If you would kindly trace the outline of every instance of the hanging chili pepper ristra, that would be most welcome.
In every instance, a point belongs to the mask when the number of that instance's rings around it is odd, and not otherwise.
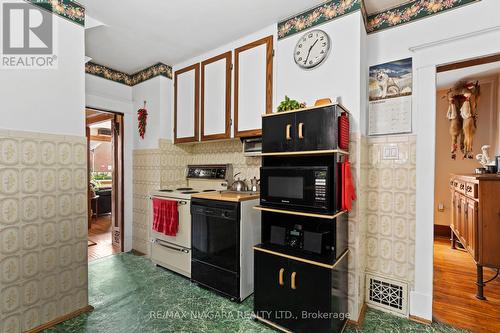
[[[138,126],[139,134],[142,139],[144,139],[145,134],[146,130],[147,120],[148,113],[146,109],[146,101],[144,101],[144,105],[143,108],[142,108],[137,111],[138,117]]]

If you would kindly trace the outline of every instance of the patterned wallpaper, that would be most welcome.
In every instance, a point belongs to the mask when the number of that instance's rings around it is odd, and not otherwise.
[[[45,134],[0,130],[0,329],[1,333],[15,333],[31,329],[61,316],[88,306],[87,285],[87,167],[86,141],[84,137],[60,136]]]
[[[157,76],[163,76],[172,79],[172,67],[162,63],[158,63],[133,74],[129,74],[92,62],[87,62],[85,65],[85,73],[97,76],[109,80],[126,85],[131,86],[141,83]]]
[[[367,188],[367,196],[366,271],[378,275],[409,283],[410,291],[414,282],[414,270],[415,224],[416,216],[415,212],[416,180],[416,136],[411,135],[403,136],[373,137],[368,139],[368,152],[369,164]],[[395,160],[383,160],[382,156],[384,145],[396,145],[399,149],[399,158]]]
[[[279,39],[288,37],[313,27],[354,12],[361,10],[365,24],[367,33],[373,33],[377,32],[411,22],[466,5],[477,2],[482,0],[410,0],[399,6],[385,10],[381,12],[367,15],[364,0],[330,0],[315,7],[279,22],[277,25]]]
[[[133,209],[134,213],[133,226],[133,249],[149,255],[149,240],[148,215],[149,193],[160,188],[174,188],[186,185],[185,174],[185,167],[189,164],[212,164],[229,163],[233,164],[234,173],[241,172],[241,178],[251,178],[255,176],[259,179],[260,157],[245,157],[242,153],[242,143],[238,140],[189,144],[174,145],[171,141],[162,139],[159,143],[159,149],[135,150],[133,168],[134,200]]]
[[[62,17],[71,21],[79,25],[84,26],[85,22],[85,8],[76,1],[68,0],[24,0],[26,1]]]
[[[366,29],[368,33],[376,32],[410,22],[417,20],[468,4],[476,2],[481,0],[444,0],[440,1],[432,0],[414,0],[403,4],[394,8],[389,9],[379,13],[371,14],[367,17],[367,25]]]
[[[351,320],[357,321],[359,313],[364,303],[366,255],[366,192],[367,156],[367,145],[366,138],[356,133],[351,133],[350,140],[349,159],[356,190],[357,200],[353,202],[353,206],[352,210],[349,214],[349,224],[348,228],[349,238],[349,282],[348,309]]]

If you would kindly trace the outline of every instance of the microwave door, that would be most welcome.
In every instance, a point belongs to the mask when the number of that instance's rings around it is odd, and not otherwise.
[[[261,190],[263,201],[267,204],[274,204],[285,207],[292,206],[309,207],[314,200],[314,183],[313,174],[307,170],[299,168],[262,168],[261,181]]]

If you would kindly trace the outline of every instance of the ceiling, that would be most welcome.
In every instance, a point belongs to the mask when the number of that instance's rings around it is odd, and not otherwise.
[[[81,0],[88,15],[85,40],[86,46],[86,55],[99,64],[131,74],[159,62],[173,65],[237,39],[284,19],[325,2],[325,0],[174,0],[167,1],[157,0]],[[365,0],[367,10],[371,13],[406,2],[391,0]]]
[[[459,69],[438,73],[437,78],[437,88],[441,90],[446,89],[453,87],[456,83],[462,80],[473,80],[478,79],[500,74],[500,62],[493,62],[480,65],[467,67]]]

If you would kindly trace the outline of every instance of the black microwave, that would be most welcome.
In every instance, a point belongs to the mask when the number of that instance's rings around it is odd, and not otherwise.
[[[281,209],[313,212],[325,214],[334,213],[336,210],[336,195],[334,171],[332,167],[328,166],[271,166],[267,167],[261,167],[261,177],[260,204],[264,206]]]

